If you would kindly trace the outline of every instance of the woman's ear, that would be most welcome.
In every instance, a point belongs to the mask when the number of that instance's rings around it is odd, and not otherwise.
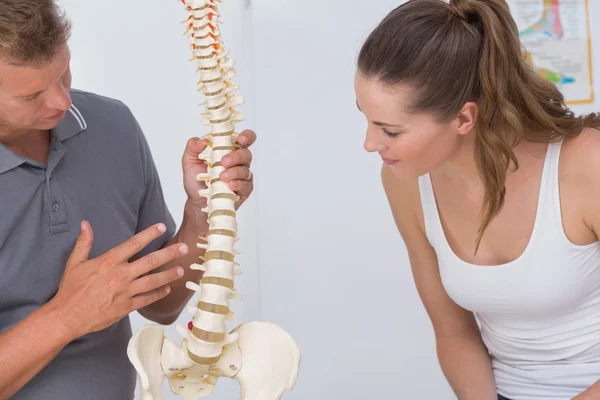
[[[461,135],[465,135],[469,133],[474,127],[476,123],[478,115],[478,105],[474,102],[467,102],[460,111],[457,116],[457,121],[458,125],[457,129],[457,133]]]

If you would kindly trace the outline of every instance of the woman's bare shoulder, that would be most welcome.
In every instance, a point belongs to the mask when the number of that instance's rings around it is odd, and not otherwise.
[[[584,174],[580,177],[590,178],[596,180],[600,179],[600,130],[592,128],[585,128],[577,137],[566,139],[562,147],[561,156],[561,168],[566,172],[571,173]]]
[[[598,235],[600,228],[600,184],[600,129],[587,128],[577,137],[566,139],[562,147],[559,170],[559,179],[561,191],[561,197],[565,204],[575,205],[579,210],[570,214],[579,216],[588,228]]]

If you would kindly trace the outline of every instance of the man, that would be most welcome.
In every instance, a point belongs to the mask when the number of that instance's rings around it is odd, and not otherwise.
[[[161,186],[146,139],[129,109],[119,101],[71,89],[70,54],[67,45],[70,27],[52,0],[0,0],[0,399],[89,400],[111,400],[132,399],[137,376],[126,355],[126,348],[132,332],[127,314],[136,310],[151,321],[162,324],[172,324],[193,294],[184,283],[199,280],[199,272],[188,269],[202,253],[195,246],[197,237],[207,234],[207,215],[201,211],[206,202],[197,195],[201,187],[194,177],[207,168],[196,157],[207,145],[197,139],[189,140],[183,156],[184,184],[188,196],[182,224],[178,231],[164,201]],[[222,163],[228,169],[221,177],[241,196],[240,204],[252,193],[251,153],[247,148],[256,140],[253,131],[244,131],[238,140],[242,148],[234,152]]]

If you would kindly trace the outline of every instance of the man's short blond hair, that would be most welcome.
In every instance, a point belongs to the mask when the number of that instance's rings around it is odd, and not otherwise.
[[[39,65],[50,62],[62,47],[68,42],[71,32],[71,25],[54,0],[0,0],[0,61],[16,65]]]

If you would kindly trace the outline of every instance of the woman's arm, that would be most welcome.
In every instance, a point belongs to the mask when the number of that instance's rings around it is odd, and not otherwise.
[[[436,255],[425,235],[417,180],[401,181],[392,174],[388,167],[384,166],[382,170],[382,180],[396,224],[407,248],[411,267],[417,290],[432,323],[435,335],[438,358],[444,374],[459,400],[497,400],[497,395],[489,354],[482,340],[478,326],[472,313],[460,307],[449,298],[441,282]]]
[[[565,141],[562,149],[559,176],[559,182],[561,189],[560,197],[562,206],[563,225],[568,238],[571,242],[581,245],[597,241],[600,237],[600,209],[597,204],[600,197],[600,178],[598,174],[600,150],[600,130],[587,128],[578,137]],[[595,400],[600,399],[600,372],[598,378],[599,380],[582,393],[573,398],[573,400]]]

